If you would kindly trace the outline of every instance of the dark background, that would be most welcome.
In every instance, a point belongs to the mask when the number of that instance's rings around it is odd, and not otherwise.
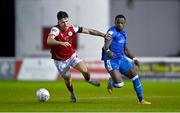
[[[15,1],[14,3],[15,0],[1,0],[0,3],[0,12],[1,18],[0,20],[1,24],[0,35],[1,33],[0,40],[0,57],[11,57],[15,56],[15,9],[14,5]]]

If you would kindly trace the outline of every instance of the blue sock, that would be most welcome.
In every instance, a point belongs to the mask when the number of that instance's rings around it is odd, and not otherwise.
[[[135,90],[139,101],[142,101],[143,97],[143,95],[142,86],[139,78],[137,74],[136,76],[132,78],[133,86],[134,86],[134,90]]]

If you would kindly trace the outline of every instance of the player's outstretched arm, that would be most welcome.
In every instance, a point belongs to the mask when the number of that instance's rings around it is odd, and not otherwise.
[[[108,34],[109,33],[105,34],[97,30],[86,28],[82,28],[82,33],[89,34],[91,35],[103,37],[105,40],[109,40],[110,39],[110,35]]]

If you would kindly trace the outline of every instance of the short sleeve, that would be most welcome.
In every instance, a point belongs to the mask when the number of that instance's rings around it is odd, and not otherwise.
[[[113,31],[109,31],[107,32],[111,35],[113,35]]]
[[[58,36],[60,31],[59,30],[57,27],[52,27],[50,33],[48,33],[56,36]]]
[[[113,31],[109,30],[108,33],[109,35],[110,33],[110,35],[111,40],[113,36]]]
[[[80,27],[76,25],[73,25],[73,28],[75,32],[78,32]]]

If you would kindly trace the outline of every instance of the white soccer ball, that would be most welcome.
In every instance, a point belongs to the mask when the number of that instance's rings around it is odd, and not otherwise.
[[[49,100],[50,96],[50,94],[48,90],[44,88],[41,88],[37,90],[36,93],[36,94],[38,101],[43,102],[45,102]]]

